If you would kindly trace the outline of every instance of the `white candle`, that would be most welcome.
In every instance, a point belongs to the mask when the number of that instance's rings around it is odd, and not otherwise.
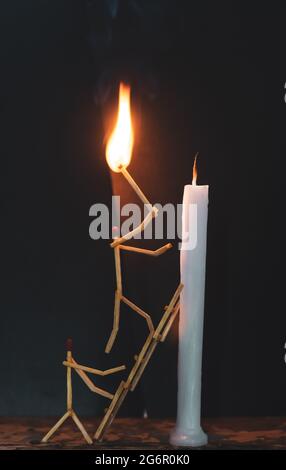
[[[205,274],[207,227],[208,203],[208,186],[197,186],[195,165],[192,185],[186,185],[184,189],[182,223],[183,236],[189,232],[189,238],[182,243],[180,260],[181,268],[181,282],[185,285],[181,295],[180,304],[179,337],[178,384],[178,403],[176,427],[170,437],[171,444],[179,446],[201,446],[207,444],[207,436],[201,428],[201,377],[204,310]]]

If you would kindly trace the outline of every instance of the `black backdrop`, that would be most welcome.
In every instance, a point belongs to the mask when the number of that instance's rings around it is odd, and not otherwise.
[[[144,326],[137,317],[124,310],[118,339],[111,356],[104,355],[104,346],[111,328],[114,284],[113,257],[107,241],[94,241],[89,238],[89,207],[96,202],[110,203],[112,185],[104,154],[105,123],[114,104],[118,79],[128,79],[132,84],[134,113],[138,122],[134,155],[130,170],[153,202],[181,202],[184,183],[190,183],[193,154],[199,150],[199,182],[210,186],[203,381],[203,414],[208,416],[229,415],[285,415],[286,369],[284,361],[286,330],[282,260],[283,194],[285,146],[285,9],[279,1],[265,6],[260,2],[164,1],[27,1],[2,2],[1,9],[1,215],[1,252],[0,415],[61,415],[65,406],[65,372],[60,362],[65,358],[65,338],[72,335],[77,362],[101,368],[130,363],[144,338]],[[129,397],[121,413],[140,416],[145,408],[151,416],[172,416],[176,408],[176,358],[177,340],[175,331],[153,358],[137,391]],[[127,256],[124,262],[128,295],[157,319],[178,281],[178,250],[160,259],[140,259]],[[80,414],[99,415],[106,405],[105,400],[91,394],[75,379],[75,404]],[[114,389],[120,378],[113,376],[96,382],[108,389]]]

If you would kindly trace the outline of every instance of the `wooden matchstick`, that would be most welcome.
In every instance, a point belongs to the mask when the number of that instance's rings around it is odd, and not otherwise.
[[[109,399],[113,399],[113,397],[114,395],[102,389],[94,384],[83,370],[79,369],[75,369],[75,370],[80,377],[90,390],[95,393]],[[77,365],[76,361],[73,358],[72,360],[73,364]]]
[[[76,369],[82,370],[96,375],[103,376],[109,375],[126,369],[125,365],[120,366],[103,371],[85,366],[81,365],[80,364],[66,361],[63,361],[63,365]]]
[[[149,201],[144,194],[140,188],[131,176],[127,169],[125,167],[121,166],[119,168],[121,172],[128,182],[133,189],[144,204],[152,207],[151,203]]]
[[[116,281],[117,289],[115,293],[114,310],[114,316],[113,327],[108,341],[105,348],[105,352],[108,353],[111,351],[113,345],[117,335],[119,327],[120,305],[121,298],[122,292],[122,284],[121,265],[120,252],[119,247],[114,248],[115,263]]]
[[[120,251],[118,246],[114,248],[115,263],[116,277],[117,290],[120,295],[122,292],[122,283],[121,268]]]
[[[137,372],[140,367],[146,353],[150,345],[153,338],[153,332],[151,331],[142,347],[140,352],[136,359],[135,363],[133,367],[130,372],[125,384],[125,388],[130,388],[132,384],[132,382]]]
[[[121,250],[139,253],[141,254],[145,254],[147,255],[156,257],[159,256],[164,253],[168,250],[172,248],[172,244],[170,243],[167,244],[155,250],[144,249],[131,246],[121,245],[120,245],[117,247]]]
[[[107,424],[111,414],[117,402],[120,395],[124,389],[124,381],[122,381],[118,387],[117,391],[115,393],[111,403],[104,416],[94,435],[94,438],[98,440],[101,436],[103,431]]]
[[[183,288],[183,284],[181,283],[180,283],[171,300],[155,331],[154,336],[154,338],[158,339],[166,323],[169,318],[178,299]]]
[[[67,409],[70,410],[72,409],[72,390],[71,371],[71,367],[67,367]],[[72,340],[70,337],[67,341],[67,362],[71,362],[72,356]]]
[[[46,443],[52,436],[60,427],[66,420],[70,415],[71,417],[71,410],[68,410],[57,422],[42,439],[41,442],[42,442]]]
[[[158,343],[158,341],[157,340],[153,338],[151,343],[145,355],[140,364],[140,366],[137,371],[133,378],[130,389],[133,391],[138,383],[150,359]]]
[[[175,318],[176,318],[180,308],[180,302],[178,301],[174,308],[164,329],[159,338],[160,338],[160,342],[164,342],[174,322]]]
[[[121,293],[117,291],[115,293],[114,310],[114,314],[113,327],[108,341],[105,348],[105,352],[108,353],[111,351],[113,345],[117,335],[119,328],[120,311]]]
[[[85,429],[83,425],[74,411],[72,409],[71,414],[71,416],[73,420],[81,432],[88,444],[92,444],[93,442],[91,438]]]
[[[158,209],[156,207],[152,207],[152,209],[147,215],[143,221],[133,230],[129,232],[125,235],[120,238],[117,238],[109,245],[113,248],[117,247],[117,246],[122,244],[129,240],[139,233],[145,230],[146,226],[147,227],[154,217],[156,217],[158,213]]]
[[[129,390],[124,387],[123,389],[117,398],[113,409],[105,426],[101,435],[101,440],[103,436],[103,435],[112,423],[115,417],[125,398]]]
[[[149,329],[151,333],[152,332],[154,331],[154,328],[152,320],[150,316],[150,315],[145,312],[140,308],[132,302],[125,297],[123,296],[121,296],[121,300],[133,310],[145,319],[147,323]]]

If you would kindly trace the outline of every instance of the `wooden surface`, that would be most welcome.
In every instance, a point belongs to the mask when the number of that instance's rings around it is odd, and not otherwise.
[[[0,450],[23,449],[88,449],[92,448],[106,450],[121,449],[141,449],[173,449],[168,443],[168,438],[170,431],[174,426],[174,422],[170,420],[130,419],[116,419],[107,433],[105,441],[101,443],[95,443],[91,446],[87,445],[72,420],[68,420],[50,442],[44,444],[39,441],[57,419],[29,418],[2,418],[0,420]],[[286,418],[221,418],[205,420],[204,427],[208,434],[210,441],[207,448],[212,449],[286,449]],[[81,417],[82,421],[90,435],[92,436],[100,420],[90,419],[85,419]]]

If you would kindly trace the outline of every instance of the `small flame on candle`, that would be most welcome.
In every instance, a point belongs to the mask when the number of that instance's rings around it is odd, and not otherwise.
[[[196,186],[197,178],[197,162],[198,152],[195,156],[193,167],[193,174],[192,185]]]
[[[114,129],[107,143],[106,152],[106,160],[111,169],[115,172],[119,172],[122,167],[126,168],[130,164],[134,139],[131,119],[130,102],[130,88],[127,84],[120,83],[119,94],[119,103],[117,121]]]

